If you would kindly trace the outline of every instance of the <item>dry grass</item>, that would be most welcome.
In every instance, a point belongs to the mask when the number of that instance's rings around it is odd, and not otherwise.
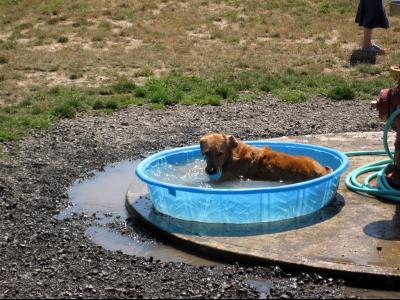
[[[58,85],[96,86],[113,82],[122,76],[140,83],[147,77],[175,71],[187,74],[211,77],[217,72],[225,71],[234,72],[265,69],[274,72],[292,68],[309,72],[335,74],[356,78],[386,76],[389,65],[400,61],[399,44],[400,19],[392,18],[390,31],[377,30],[375,36],[377,42],[387,49],[389,55],[379,58],[377,66],[372,71],[365,68],[352,68],[348,62],[352,50],[358,47],[361,33],[354,21],[356,1],[340,0],[266,0],[262,1],[246,0],[144,0],[140,1],[104,0],[1,0],[0,5],[0,57],[4,58],[0,66],[0,102],[10,103],[22,99],[34,89]]]

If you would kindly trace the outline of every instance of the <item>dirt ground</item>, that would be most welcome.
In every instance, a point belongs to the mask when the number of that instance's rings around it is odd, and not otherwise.
[[[78,178],[84,178],[109,163],[127,159],[138,159],[149,153],[169,147],[181,146],[196,143],[201,135],[209,131],[223,131],[244,139],[255,139],[318,133],[381,130],[382,126],[375,111],[370,111],[367,101],[346,101],[338,102],[317,98],[301,104],[287,104],[269,97],[250,102],[224,104],[220,107],[202,106],[176,106],[161,110],[150,110],[145,107],[133,106],[113,114],[89,115],[83,114],[74,119],[60,121],[48,130],[34,131],[19,141],[5,142],[0,145],[5,154],[0,163],[0,298],[67,297],[127,297],[166,298],[171,297],[254,298],[259,296],[255,289],[244,282],[248,277],[272,280],[271,297],[295,298],[306,297],[321,298],[346,297],[343,281],[321,277],[316,274],[289,274],[276,267],[264,267],[244,268],[237,265],[228,265],[215,268],[201,267],[178,263],[164,263],[151,259],[130,256],[105,250],[93,244],[84,235],[88,216],[82,216],[62,221],[57,219],[58,212],[68,205],[67,188]]]

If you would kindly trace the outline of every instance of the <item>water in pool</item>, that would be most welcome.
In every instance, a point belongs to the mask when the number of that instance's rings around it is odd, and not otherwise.
[[[171,164],[165,163],[159,164],[151,170],[151,177],[159,181],[172,184],[190,186],[208,188],[230,189],[261,188],[279,186],[283,185],[286,183],[273,181],[251,180],[242,178],[228,181],[212,181],[205,172],[206,162],[201,159],[189,160],[186,164]]]

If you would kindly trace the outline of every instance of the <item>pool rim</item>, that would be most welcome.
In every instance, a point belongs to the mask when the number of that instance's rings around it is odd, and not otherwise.
[[[306,148],[330,153],[337,157],[340,157],[341,163],[339,167],[331,173],[314,179],[296,183],[274,187],[249,188],[231,189],[224,189],[200,187],[195,187],[173,184],[155,180],[146,174],[145,169],[155,160],[163,156],[169,155],[184,151],[200,150],[200,145],[195,145],[175,148],[161,151],[151,155],[138,164],[135,170],[136,175],[147,184],[164,188],[171,190],[176,190],[195,193],[214,194],[246,194],[278,192],[282,192],[291,191],[318,185],[344,173],[349,166],[349,161],[347,156],[343,153],[337,150],[323,146],[292,142],[284,142],[261,140],[255,141],[243,141],[247,144],[255,146],[266,145],[273,147],[276,146],[302,147]]]

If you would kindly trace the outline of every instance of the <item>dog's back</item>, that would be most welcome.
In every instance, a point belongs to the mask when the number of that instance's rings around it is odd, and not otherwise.
[[[272,180],[279,180],[295,182],[311,179],[328,174],[331,170],[322,166],[312,158],[304,156],[294,156],[279,152],[273,151],[270,149],[266,149],[262,152],[262,156],[259,162],[260,166],[260,170],[267,170]]]
[[[254,179],[293,182],[306,180],[322,176],[329,173],[330,169],[322,166],[317,162],[309,157],[301,156],[293,156],[285,153],[273,151],[270,147],[259,148],[248,145],[242,142],[238,142],[238,147],[233,150],[232,158],[232,162],[226,166],[227,170],[231,173],[235,171],[241,173],[240,176]]]
[[[302,181],[322,176],[331,172],[330,168],[321,166],[319,163],[311,158],[303,156],[293,156],[285,153],[273,151],[270,147],[259,148],[251,146],[231,136],[214,133],[204,136],[201,140],[201,148],[206,157],[207,163],[206,172],[210,164],[216,165],[211,169],[217,168],[221,169],[224,179],[242,177],[260,180],[271,180],[276,181],[295,182]],[[219,160],[213,157],[214,153],[221,156]],[[209,150],[214,148],[214,152]]]

